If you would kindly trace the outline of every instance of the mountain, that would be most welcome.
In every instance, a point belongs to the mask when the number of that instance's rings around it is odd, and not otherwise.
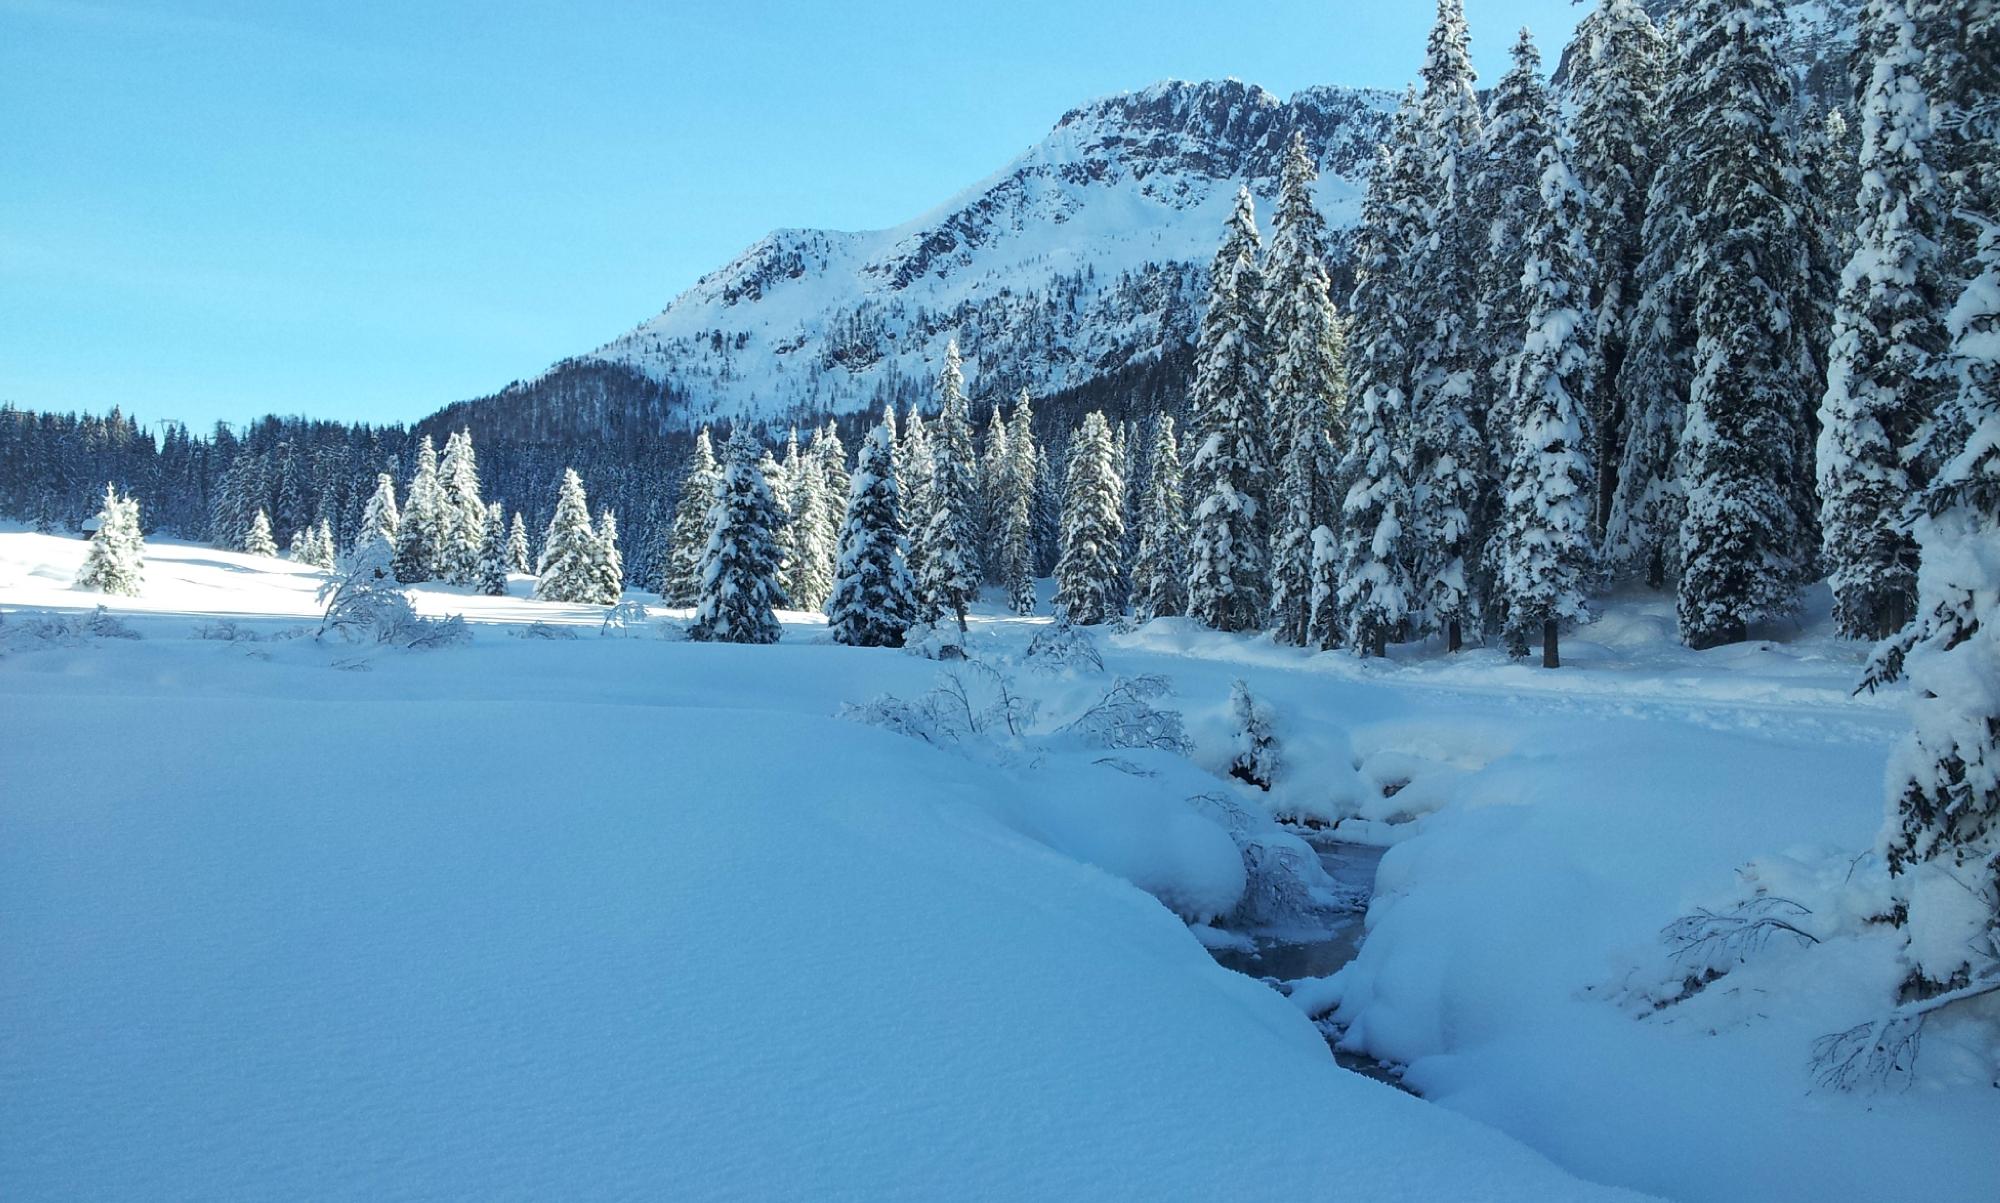
[[[1317,151],[1321,172],[1317,199],[1334,234],[1330,264],[1340,285],[1366,176],[1397,99],[1390,92],[1329,86],[1307,89],[1284,101],[1254,85],[1230,81],[1171,81],[1086,104],[1063,115],[1049,134],[997,172],[908,223],[875,232],[779,229],[694,284],[655,317],[611,342],[487,398],[452,405],[424,424],[429,429],[464,424],[503,438],[558,441],[580,436],[641,441],[710,421],[746,417],[776,424],[867,412],[926,398],[948,338],[958,338],[975,398],[999,400],[1026,386],[1041,398],[1070,392],[1122,409],[1135,390],[1172,394],[1185,387],[1189,345],[1205,294],[1207,268],[1236,188],[1246,182],[1266,209],[1275,195],[1280,152],[1294,129]],[[1816,109],[1843,99],[1859,0],[1795,0],[1785,6],[1781,45]],[[1676,0],[1647,0],[1656,17],[1669,17]]]

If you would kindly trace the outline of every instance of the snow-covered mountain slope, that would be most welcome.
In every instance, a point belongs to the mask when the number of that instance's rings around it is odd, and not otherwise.
[[[1064,115],[1047,136],[989,177],[903,225],[868,233],[789,229],[772,233],[677,297],[658,316],[604,345],[486,400],[454,407],[440,418],[528,438],[666,433],[718,418],[805,419],[852,413],[925,397],[948,338],[958,338],[975,398],[1003,398],[1025,385],[1040,396],[1080,387],[1186,349],[1205,295],[1206,269],[1237,186],[1247,183],[1267,211],[1275,195],[1280,152],[1293,130],[1303,131],[1321,166],[1318,201],[1334,234],[1333,265],[1339,283],[1367,174],[1398,97],[1386,91],[1317,86],[1283,100],[1254,85],[1228,81],[1163,83],[1085,104]],[[1786,6],[1783,46],[1817,108],[1842,95],[1859,0],[1794,0]],[[1680,0],[1651,0],[1647,6],[1665,19]]]

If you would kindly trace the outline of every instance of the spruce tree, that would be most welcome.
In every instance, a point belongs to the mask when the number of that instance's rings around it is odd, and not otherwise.
[[[1944,347],[1942,287],[1936,260],[1942,217],[1938,209],[1938,182],[1926,156],[1931,136],[1930,106],[1918,76],[1922,57],[1905,0],[1871,0],[1863,14],[1863,44],[1873,55],[1863,93],[1858,243],[1846,270],[1836,314],[1817,450],[1824,560],[1834,593],[1836,626],[1847,637],[1877,641],[1894,633],[1914,618],[1917,548],[1902,522],[1901,509],[1914,486],[1904,456],[1929,411]]]
[[[1591,265],[1584,241],[1586,197],[1551,139],[1539,155],[1541,174],[1536,218],[1528,230],[1522,290],[1527,297],[1523,349],[1513,359],[1506,410],[1512,426],[1499,545],[1497,584],[1503,604],[1509,653],[1525,656],[1531,638],[1541,638],[1544,667],[1558,667],[1558,624],[1588,618],[1587,592],[1595,575],[1595,546],[1591,530],[1594,491],[1586,398],[1591,368]]]
[[[914,618],[913,587],[904,563],[898,486],[893,462],[894,432],[887,418],[865,438],[851,482],[851,491],[839,537],[835,586],[827,607],[829,632],[836,643],[864,647],[900,647]]]
[[[507,536],[505,548],[505,564],[508,572],[526,575],[532,572],[528,541],[523,514],[517,510],[513,515]]]
[[[357,552],[368,545],[379,542],[393,554],[400,518],[393,478],[388,472],[378,473],[375,490],[364,507],[351,550]]]
[[[1347,402],[1344,336],[1326,268],[1326,233],[1311,192],[1318,171],[1301,134],[1295,131],[1287,149],[1266,269],[1268,338],[1271,351],[1269,392],[1275,442],[1284,449],[1273,507],[1271,622],[1280,641],[1299,645],[1306,640],[1311,604],[1313,529],[1337,521],[1333,479],[1339,453],[1341,417]]]
[[[850,492],[850,477],[847,465],[847,452],[833,420],[829,419],[812,437],[808,450],[810,457],[818,462],[822,470],[829,503],[829,539],[833,537],[839,521],[839,512]]]
[[[1693,294],[1694,369],[1676,468],[1688,498],[1679,533],[1681,573],[1677,612],[1682,638],[1690,647],[1705,648],[1743,639],[1750,623],[1791,613],[1814,552],[1804,510],[1806,464],[1798,452],[1806,413],[1797,296],[1806,265],[1805,228],[1798,198],[1791,86],[1771,44],[1771,0],[1699,0],[1689,14],[1687,62],[1699,73],[1692,86],[1699,100],[1689,135],[1705,179],[1704,202],[1692,225],[1701,260]]]
[[[932,622],[938,615],[928,611],[923,592],[925,538],[930,516],[931,483],[934,473],[934,454],[928,430],[914,404],[908,412],[902,425],[896,460],[900,493],[903,503],[902,514],[908,533],[908,569],[917,590],[914,599],[920,619]]]
[[[476,583],[482,593],[489,596],[502,596],[506,595],[510,562],[507,529],[502,508],[497,502],[487,506]]]
[[[780,582],[776,533],[781,517],[759,460],[760,452],[746,425],[739,423],[731,436],[709,520],[710,535],[701,563],[701,586],[689,637],[696,641],[762,644],[777,643],[781,632],[774,610],[786,602]]]
[[[975,521],[979,545],[990,552],[982,557],[983,579],[989,586],[1006,584],[1003,548],[1005,512],[1013,463],[1008,441],[1009,431],[1000,406],[996,404],[990,416],[980,456],[975,494],[977,499]]]
[[[1190,421],[1197,448],[1189,468],[1192,511],[1188,613],[1204,624],[1224,632],[1256,630],[1268,615],[1269,467],[1269,425],[1266,410],[1265,328],[1254,204],[1247,188],[1241,189],[1211,270],[1209,303],[1199,328],[1190,398]]]
[[[1571,123],[1571,165],[1585,195],[1584,240],[1593,270],[1590,295],[1593,333],[1587,403],[1594,440],[1593,471],[1597,481],[1592,527],[1602,535],[1610,519],[1626,423],[1617,382],[1626,354],[1629,327],[1635,306],[1647,196],[1653,175],[1660,106],[1667,68],[1667,43],[1639,0],[1602,0],[1577,28],[1570,59],[1575,110]]]
[[[1056,570],[1056,604],[1058,612],[1077,625],[1094,625],[1115,617],[1122,576],[1121,558],[1123,535],[1122,505],[1123,483],[1119,476],[1111,431],[1101,412],[1088,413],[1071,443],[1064,499],[1062,555]]]
[[[1132,607],[1139,620],[1184,614],[1187,603],[1187,522],[1182,469],[1172,416],[1163,414],[1157,418],[1148,485],[1140,513],[1141,531],[1131,572]]]
[[[543,539],[535,596],[541,600],[578,603],[598,602],[601,595],[600,541],[591,521],[584,485],[574,469],[565,469],[552,519]]]
[[[439,480],[439,461],[430,436],[426,435],[420,440],[417,467],[406,494],[406,500],[398,528],[394,565],[395,578],[403,584],[430,580],[438,575],[445,530],[444,498]]]
[[[808,461],[793,490],[794,517],[791,525],[790,558],[785,567],[783,580],[785,591],[793,607],[801,610],[820,611],[826,604],[832,588],[835,563],[833,543],[829,539],[827,479],[819,465]]]
[[[708,519],[721,473],[715,457],[709,430],[705,426],[697,435],[674,515],[666,572],[660,590],[664,603],[674,606],[693,606],[699,594],[700,565],[709,537]]]
[[[437,574],[449,583],[460,585],[476,584],[485,523],[485,508],[469,430],[462,430],[449,436],[438,471],[439,488]]]
[[[1018,615],[1032,614],[1036,606],[1035,520],[1038,456],[1032,426],[1032,406],[1028,391],[1024,387],[1008,424],[1007,461],[1002,471],[1003,493],[998,506],[998,540],[1001,584],[1007,588],[1010,609]]]
[[[608,508],[600,510],[594,530],[598,545],[594,576],[594,600],[601,604],[614,605],[621,599],[624,586],[623,558],[619,548],[618,524],[615,513]]]
[[[977,596],[979,585],[977,536],[972,523],[975,462],[957,344],[949,341],[939,381],[939,416],[930,440],[932,465],[925,492],[924,524],[916,537],[922,548],[917,578],[922,617],[929,622],[953,615],[961,631],[965,631],[967,607]]]
[[[98,526],[76,580],[76,587],[122,596],[138,596],[142,585],[144,552],[137,502],[128,497],[120,497],[113,486],[107,484],[103,502],[97,515]]]
[[[1426,629],[1444,633],[1450,650],[1459,648],[1463,630],[1477,624],[1481,610],[1468,567],[1477,552],[1477,528],[1486,455],[1478,429],[1477,360],[1474,333],[1480,231],[1469,195],[1471,166],[1484,147],[1461,0],[1441,0],[1429,40],[1416,116],[1418,237],[1410,244],[1406,283],[1413,315],[1410,424],[1412,486],[1405,549],[1412,562],[1414,579],[1424,583],[1419,614]]]
[[[273,538],[269,517],[264,509],[260,508],[255,511],[250,528],[244,540],[243,551],[251,555],[274,557],[278,556],[278,548]]]
[[[1035,558],[1035,575],[1039,577],[1051,575],[1059,552],[1061,491],[1058,475],[1054,470],[1048,448],[1037,444],[1035,448],[1033,515]]]

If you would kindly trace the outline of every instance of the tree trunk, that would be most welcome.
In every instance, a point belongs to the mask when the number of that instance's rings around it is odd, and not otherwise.
[[[1462,649],[1462,635],[1461,626],[1458,620],[1454,619],[1447,624],[1447,632],[1448,652],[1455,653]]]
[[[1378,629],[1370,633],[1368,646],[1370,656],[1379,658],[1386,656],[1386,633]]]
[[[1649,557],[1646,573],[1646,582],[1649,588],[1656,590],[1663,589],[1665,582],[1664,559],[1664,551],[1655,547]]]
[[[1542,661],[1543,667],[1552,669],[1560,667],[1558,648],[1558,623],[1553,619],[1547,619],[1543,621],[1542,634],[1543,652]]]

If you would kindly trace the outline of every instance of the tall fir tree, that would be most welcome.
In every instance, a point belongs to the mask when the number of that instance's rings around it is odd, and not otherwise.
[[[1426,629],[1443,633],[1451,651],[1459,648],[1464,630],[1477,626],[1481,609],[1469,567],[1477,551],[1477,520],[1486,457],[1479,426],[1475,332],[1476,266],[1481,246],[1476,211],[1469,198],[1473,165],[1483,153],[1481,115],[1475,92],[1462,0],[1440,0],[1421,75],[1416,125],[1419,237],[1411,244],[1406,282],[1413,322],[1410,421],[1412,492],[1405,547],[1423,594],[1415,612]]]
[[[1019,615],[1033,614],[1036,604],[1036,580],[1034,513],[1037,485],[1038,452],[1034,435],[1031,397],[1024,387],[1008,422],[1007,459],[1003,472],[1004,492],[997,507],[999,522],[998,540],[1001,584],[1007,588],[1010,610]]]
[[[1203,624],[1223,631],[1246,631],[1260,628],[1268,613],[1269,474],[1263,289],[1258,264],[1259,239],[1251,193],[1241,188],[1211,269],[1209,303],[1199,327],[1188,413],[1197,449],[1189,466],[1192,494],[1189,613]]]
[[[592,522],[583,483],[574,469],[565,469],[551,521],[543,538],[535,595],[538,599],[557,602],[592,603],[600,601],[602,581],[601,546]]]
[[[1544,667],[1559,667],[1559,624],[1588,618],[1588,592],[1595,580],[1596,550],[1591,528],[1595,492],[1586,394],[1591,371],[1591,281],[1595,276],[1584,239],[1586,197],[1552,137],[1541,150],[1537,216],[1528,229],[1522,290],[1526,297],[1523,348],[1513,359],[1506,410],[1512,427],[1499,544],[1497,580],[1509,652],[1525,656],[1531,639],[1541,639]]]
[[[607,507],[600,511],[595,527],[598,544],[598,551],[595,575],[595,600],[602,604],[615,605],[622,596],[624,571],[622,554],[619,547],[619,531],[615,513]]]
[[[1000,406],[996,404],[990,416],[980,453],[975,489],[976,509],[974,521],[979,547],[987,552],[981,559],[983,579],[989,585],[1005,584],[1005,565],[1002,550],[1005,505],[1013,463],[1008,441],[1009,430]]]
[[[666,605],[693,606],[699,594],[701,560],[707,545],[709,533],[708,520],[721,474],[714,452],[710,432],[705,426],[696,437],[674,515],[667,566],[660,590]]]
[[[254,513],[249,531],[245,537],[243,549],[247,554],[260,556],[277,557],[278,548],[274,540],[268,515],[264,509],[258,508]]]
[[[502,506],[497,503],[487,505],[483,529],[480,558],[475,583],[482,593],[488,596],[504,596],[507,591],[509,565],[508,533]]]
[[[379,542],[393,555],[400,518],[393,477],[388,472],[378,473],[375,489],[364,507],[351,550],[357,552],[368,545]]]
[[[437,573],[441,578],[452,584],[469,585],[477,583],[479,555],[484,533],[485,511],[476,461],[468,429],[449,435],[438,470],[439,492],[439,539]]]
[[[821,611],[826,604],[832,588],[835,564],[834,545],[830,538],[828,480],[820,465],[808,460],[792,491],[794,511],[788,560],[783,579],[785,591],[793,607],[800,610]]]
[[[1145,500],[1138,513],[1141,530],[1130,575],[1133,612],[1141,620],[1184,614],[1187,606],[1187,522],[1183,483],[1183,472],[1172,416],[1164,413],[1157,418]]]
[[[512,517],[507,536],[505,548],[505,562],[508,572],[526,575],[532,572],[529,544],[523,515],[517,509]]]
[[[1330,292],[1324,222],[1311,198],[1318,170],[1301,133],[1295,131],[1287,147],[1265,273],[1267,330],[1270,349],[1269,400],[1274,441],[1284,449],[1273,506],[1271,622],[1280,641],[1300,645],[1306,640],[1311,604],[1313,529],[1336,521],[1333,476],[1339,453],[1340,426],[1347,399],[1344,332]]]
[[[406,492],[406,499],[398,528],[394,562],[395,579],[403,583],[415,583],[430,580],[437,576],[444,542],[444,500],[439,477],[439,460],[430,435],[420,440],[416,470]]]
[[[894,466],[894,428],[888,416],[862,443],[839,538],[835,585],[827,608],[830,635],[836,643],[864,647],[900,647],[914,618],[913,585],[906,568],[898,486]]]
[[[1772,0],[1698,0],[1687,17],[1687,63],[1697,71],[1690,141],[1704,179],[1703,203],[1692,224],[1700,261],[1692,299],[1695,369],[1676,467],[1688,498],[1678,537],[1682,566],[1676,611],[1683,641],[1703,649],[1743,639],[1750,623],[1792,613],[1815,554],[1801,429],[1809,430],[1799,293],[1806,266],[1806,227],[1797,189],[1795,109],[1789,75],[1777,59],[1771,38]]]
[[[965,630],[967,609],[977,596],[979,585],[977,534],[973,526],[976,465],[958,348],[954,340],[947,345],[946,358],[938,383],[939,415],[930,440],[932,467],[927,485],[924,523],[917,536],[922,548],[917,579],[922,615],[929,622],[952,616],[961,631]]]
[[[903,518],[908,533],[907,566],[917,591],[914,597],[920,615],[928,621],[936,616],[926,612],[922,581],[924,569],[925,537],[929,521],[934,470],[934,453],[928,429],[917,409],[912,405],[902,424],[896,459]]]
[[[1834,595],[1835,624],[1845,636],[1879,642],[1914,618],[1917,548],[1902,520],[1901,510],[1914,485],[1905,457],[1922,423],[1929,418],[1945,345],[1942,282],[1937,261],[1941,223],[1938,180],[1926,157],[1932,134],[1930,108],[1919,78],[1921,54],[1906,0],[1871,0],[1864,11],[1862,45],[1872,56],[1862,94],[1858,244],[1844,274],[1835,320],[1817,449],[1823,556]]]
[[[767,478],[759,465],[760,450],[743,423],[738,425],[730,440],[709,521],[710,535],[701,563],[701,587],[689,638],[697,641],[760,644],[777,643],[781,632],[774,610],[786,601],[779,578],[779,556],[776,537],[781,518]]]
[[[1095,625],[1115,617],[1122,588],[1123,492],[1111,430],[1100,412],[1087,413],[1070,447],[1063,522],[1063,552],[1056,570],[1057,610],[1078,625]]]
[[[1659,136],[1659,110],[1667,72],[1667,43],[1639,0],[1601,0],[1577,27],[1570,58],[1575,109],[1570,125],[1572,166],[1586,197],[1583,238],[1592,263],[1591,300],[1593,338],[1587,400],[1594,440],[1593,471],[1598,483],[1592,525],[1601,535],[1609,523],[1627,422],[1618,385],[1637,299],[1642,237]]]

